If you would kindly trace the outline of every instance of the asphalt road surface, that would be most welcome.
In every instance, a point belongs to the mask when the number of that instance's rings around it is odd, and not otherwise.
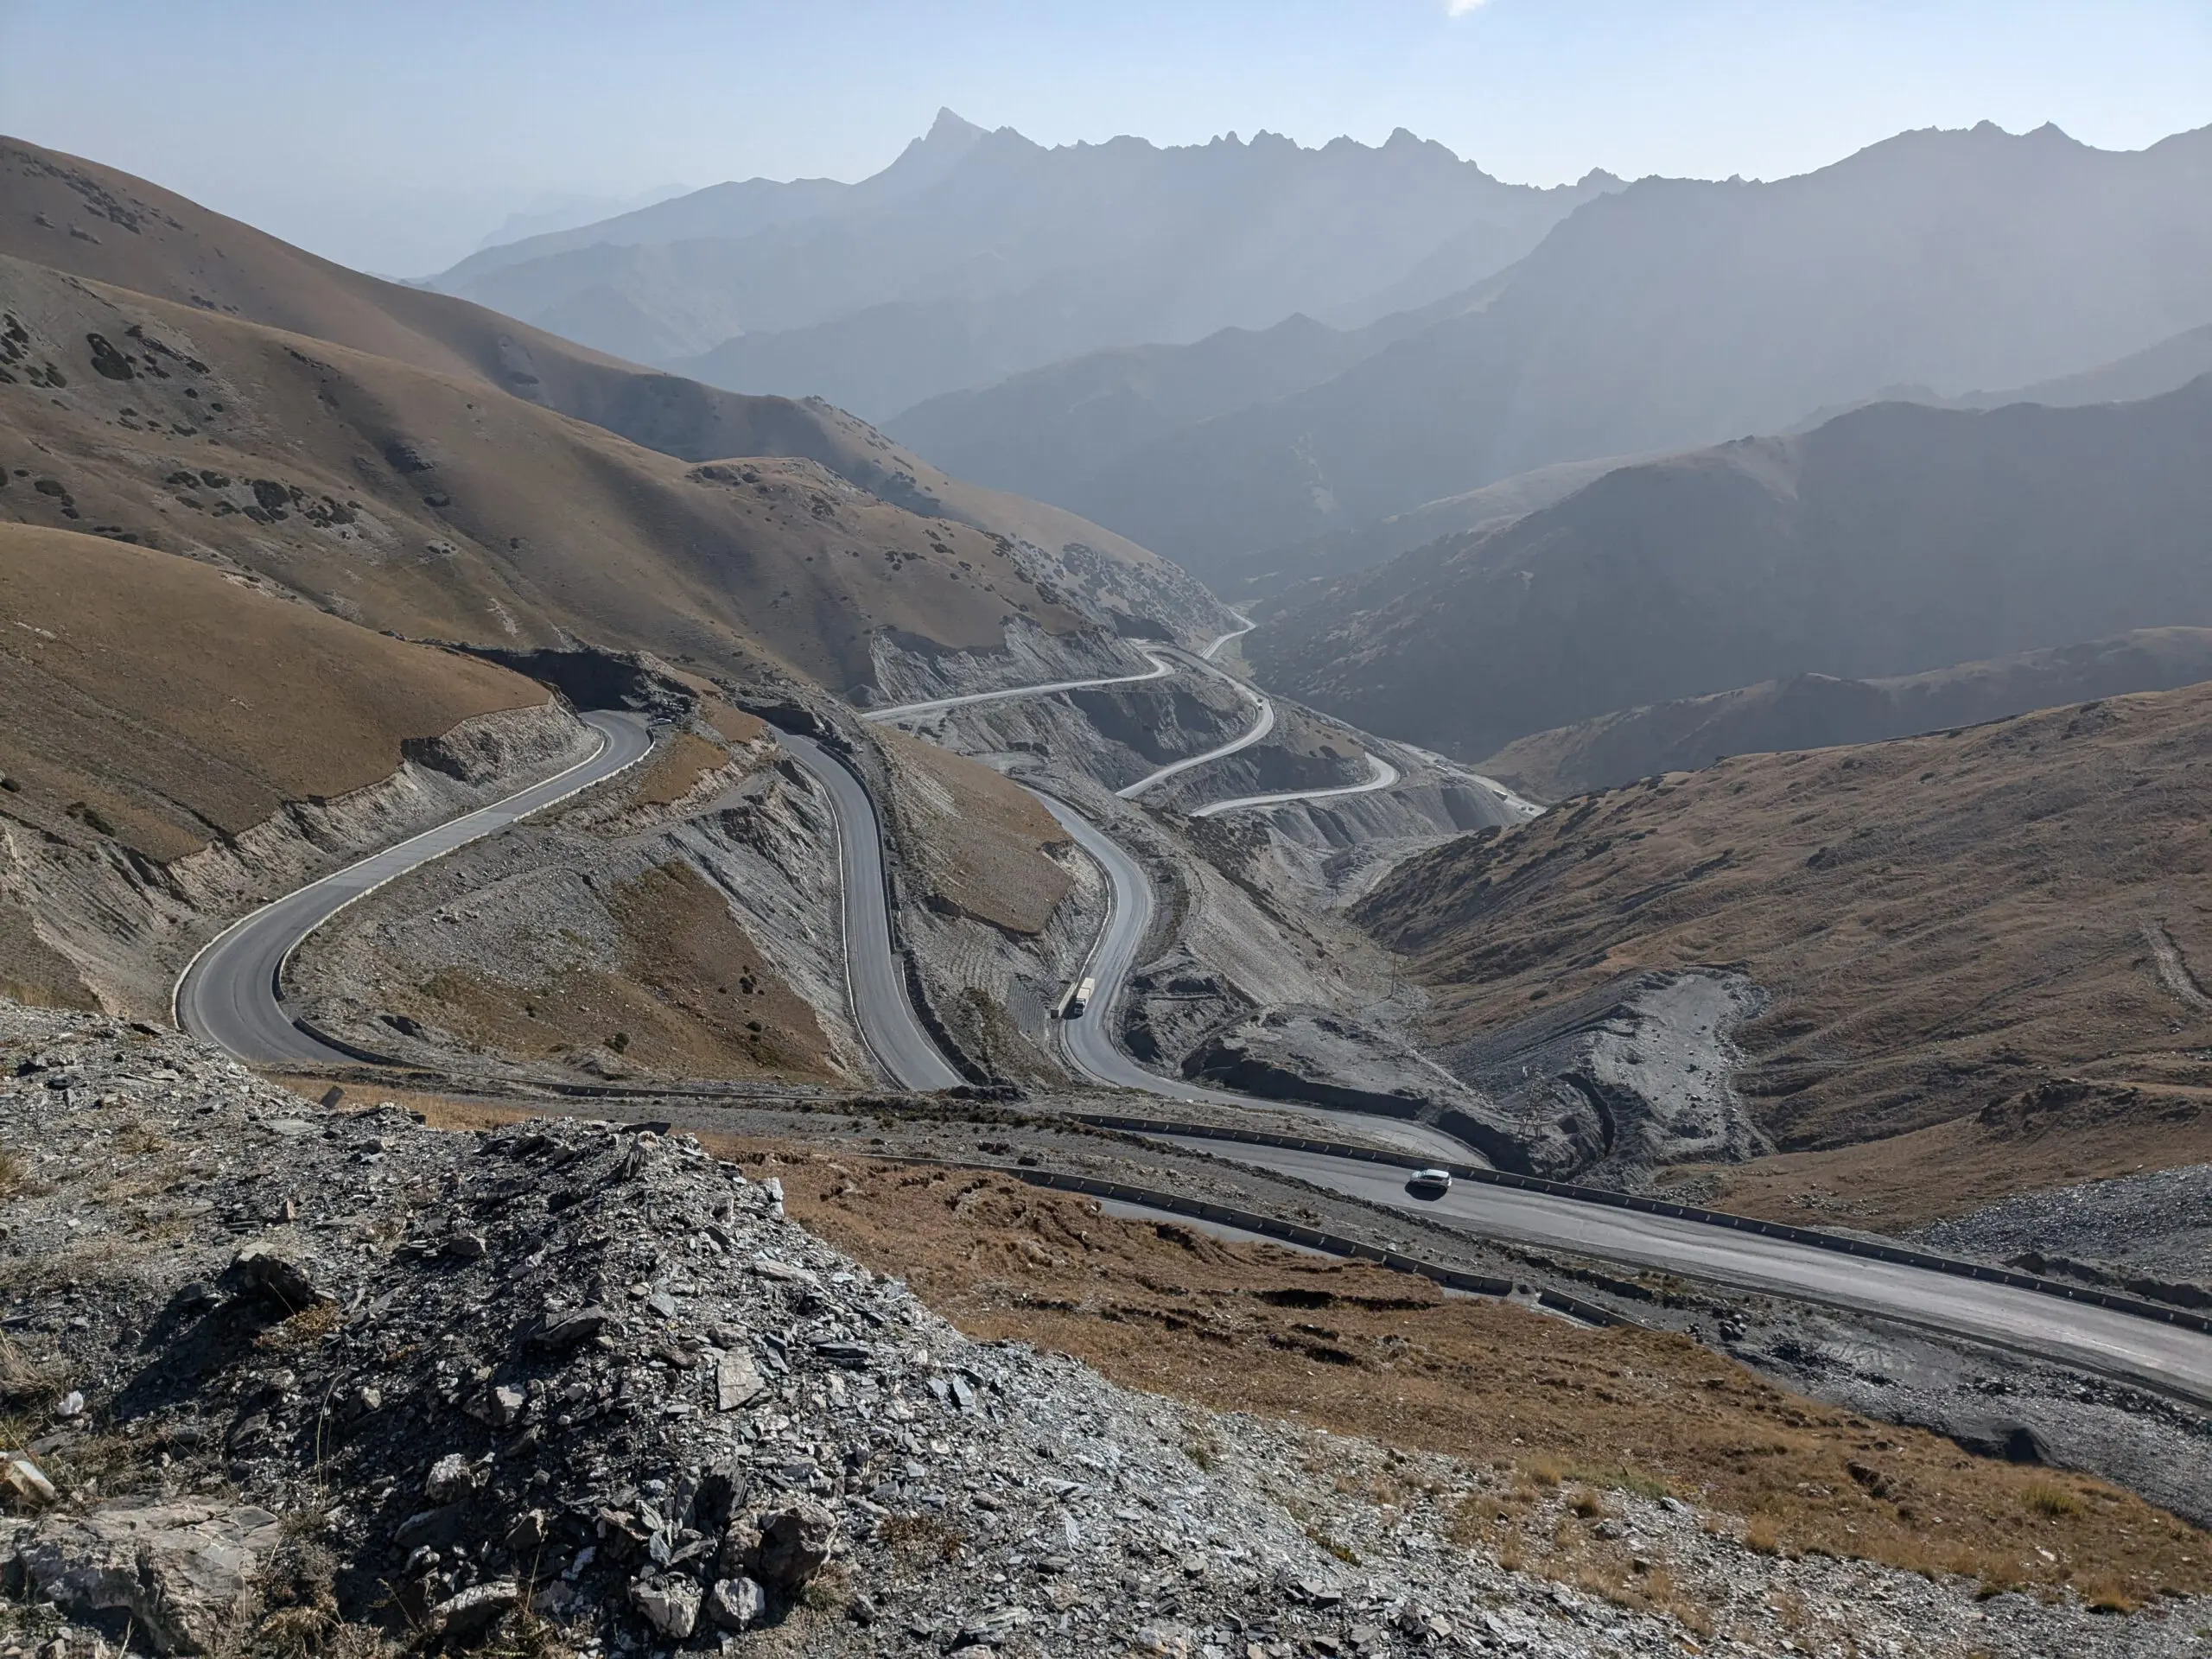
[[[1705,1224],[1461,1180],[1438,1200],[1414,1199],[1405,1189],[1406,1172],[1307,1151],[1162,1135],[1234,1161],[1297,1177],[1338,1192],[1455,1224],[1486,1236],[1561,1249],[1747,1289],[1858,1310],[2133,1377],[2212,1402],[2212,1337],[2120,1312],[2010,1287],[1839,1253]]]
[[[1214,660],[1222,648],[1231,641],[1241,638],[1253,631],[1256,625],[1254,621],[1238,615],[1243,626],[1221,634],[1198,654],[1207,660]]]
[[[824,788],[837,823],[842,891],[843,954],[852,1007],[864,1040],[883,1069],[904,1089],[925,1091],[951,1088],[966,1080],[950,1065],[918,1020],[905,981],[903,958],[893,945],[882,861],[880,823],[871,798],[853,772],[812,739],[779,730],[779,741]]]
[[[1257,1105],[1311,1119],[1335,1135],[1354,1128],[1364,1138],[1427,1156],[1441,1156],[1461,1163],[1475,1156],[1463,1143],[1428,1126],[1364,1117],[1213,1090],[1147,1071],[1113,1043],[1114,1015],[1154,912],[1151,883],[1134,857],[1068,804],[1041,791],[1032,791],[1107,875],[1111,898],[1109,915],[1091,953],[1077,976],[1095,976],[1099,989],[1084,1014],[1058,1022],[1064,1050],[1077,1070],[1096,1082],[1173,1099],[1211,1103],[1249,1110]]]
[[[1227,681],[1254,702],[1257,712],[1254,724],[1236,738],[1205,752],[1168,763],[1136,781],[1116,791],[1122,798],[1131,798],[1171,778],[1236,753],[1264,739],[1273,728],[1276,715],[1271,700],[1233,676],[1209,665],[1209,671]]]
[[[181,1027],[251,1065],[349,1062],[353,1058],[298,1029],[279,995],[283,964],[297,945],[340,910],[397,876],[500,830],[617,773],[648,753],[652,740],[642,717],[628,713],[594,712],[582,718],[601,735],[601,747],[585,761],[503,800],[462,816],[319,880],[247,915],[202,948],[181,974],[173,995],[173,1013]]]
[[[1402,775],[1394,765],[1370,753],[1366,757],[1371,772],[1368,780],[1355,785],[1312,790],[1281,791],[1236,798],[1208,804],[1192,810],[1188,817],[1207,817],[1244,808],[1266,807],[1292,802],[1325,799],[1363,794],[1393,787]]]
[[[1142,653],[1154,664],[1149,672],[1136,675],[1065,681],[953,696],[864,712],[862,718],[869,722],[879,723],[936,713],[975,703],[1047,695],[1061,691],[1144,683],[1166,677],[1177,671],[1178,665],[1173,659],[1148,649]],[[1236,635],[1228,634],[1215,641],[1209,652]]]

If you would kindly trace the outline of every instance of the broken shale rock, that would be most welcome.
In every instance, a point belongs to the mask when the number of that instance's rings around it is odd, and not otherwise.
[[[1503,1564],[1462,1532],[1518,1475],[1121,1389],[1071,1359],[1011,1342],[971,1342],[895,1280],[872,1272],[789,1221],[772,1192],[683,1136],[557,1119],[460,1135],[414,1130],[399,1113],[321,1112],[181,1038],[0,1003],[0,1126],[41,1183],[10,1197],[0,1268],[11,1338],[53,1357],[54,1383],[86,1395],[85,1426],[54,1431],[130,1451],[112,1478],[166,1491],[102,1509],[67,1446],[46,1459],[56,1503],[0,1522],[0,1586],[35,1597],[26,1548],[86,1618],[139,1618],[175,1651],[232,1633],[252,1653],[282,1614],[321,1615],[321,1596],[257,1612],[240,1588],[297,1575],[264,1568],[264,1527],[329,1560],[328,1614],[395,1642],[501,1643],[528,1606],[554,1651],[606,1656],[711,1651],[885,1659],[987,1649],[1005,1659],[1083,1659],[1133,1650],[1198,1656],[1531,1652],[1554,1656],[1847,1649],[1889,1655],[2120,1656],[2171,1650],[2212,1611],[2184,1598],[2114,1617],[1847,1560],[1758,1555],[1726,1531],[1729,1519],[1621,1491],[1606,1498],[1623,1548],[1667,1567],[1681,1603],[1732,1634],[1708,1639],[1656,1604],[1631,1609]],[[217,1278],[276,1206],[262,1122],[279,1116],[313,1127],[286,1140],[281,1184],[313,1198],[312,1217],[270,1237],[328,1299],[321,1315],[250,1328],[178,1314],[183,1287]],[[1578,1526],[1564,1488],[1528,1511],[1529,1536]],[[35,1057],[79,1081],[54,1090],[11,1068]],[[99,1194],[161,1173],[131,1215]],[[165,1139],[160,1166],[120,1133],[128,1125]],[[465,1231],[487,1247],[465,1261],[442,1246]],[[303,1650],[362,1651],[347,1631]]]
[[[279,1518],[264,1509],[194,1500],[165,1503],[123,1502],[45,1521],[17,1550],[21,1570],[35,1599],[53,1602],[70,1616],[91,1622],[110,1614],[123,1614],[157,1653],[207,1654],[221,1648],[240,1630],[251,1610],[256,1571],[277,1547]]]
[[[224,1277],[241,1294],[257,1297],[272,1304],[286,1317],[302,1311],[327,1298],[315,1283],[307,1266],[276,1245],[258,1240],[238,1249]]]

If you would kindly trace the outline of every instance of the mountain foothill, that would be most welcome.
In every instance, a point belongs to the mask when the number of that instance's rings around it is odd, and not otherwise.
[[[2123,1021],[2187,1007],[2196,866],[2166,821],[2113,812],[2133,767],[2189,812],[2207,785],[2193,752],[2212,640],[2212,128],[2118,153],[2044,129],[1907,132],[1798,178],[1513,185],[1412,134],[1308,149],[1271,133],[1173,148],[1133,139],[1050,148],[944,113],[887,169],[859,182],[740,181],[593,224],[496,245],[413,284],[357,274],[99,162],[0,141],[0,552],[27,629],[39,575],[75,560],[86,639],[149,632],[149,594],[288,662],[342,662],[308,715],[346,764],[317,769],[270,724],[225,723],[196,690],[165,715],[18,640],[0,661],[29,708],[0,762],[61,834],[108,823],[116,845],[156,863],[219,840],[271,801],[357,784],[446,727],[526,702],[531,685],[484,662],[582,646],[652,660],[699,683],[784,684],[861,706],[883,698],[887,661],[1128,661],[1131,638],[1203,646],[1249,619],[1239,671],[1345,728],[1479,767],[1552,810],[1525,829],[1400,849],[1371,871],[1352,915],[1427,988],[1440,1054],[1618,976],[1739,958],[1789,1006],[1749,1033],[1766,1143],[1820,1153],[1945,1122],[1946,1036],[1933,1028],[1796,1091],[1789,1067],[1859,1017],[1904,1030],[1830,959],[1867,877],[1855,819],[1879,830],[1887,905],[1946,887],[2022,801],[2047,833],[2123,842],[2164,897],[2163,921],[2120,891],[2130,860],[2070,870],[2067,905],[2118,906],[2094,970],[2050,917],[1993,887],[1957,939],[1980,961],[2056,974]],[[2092,1026],[2066,991],[2025,1008],[2009,1087],[2093,1057],[2053,1033]],[[211,783],[144,758],[169,728],[189,753],[234,741],[260,757]],[[2171,1100],[2212,1084],[2163,1051],[2106,1080]],[[1022,843],[1024,891],[1064,892],[1044,830]],[[2165,980],[2106,960],[2156,924]],[[724,763],[707,754],[659,791],[677,799]],[[2075,755],[2110,785],[2095,800],[2068,783]],[[419,696],[369,695],[389,675],[419,677]]]

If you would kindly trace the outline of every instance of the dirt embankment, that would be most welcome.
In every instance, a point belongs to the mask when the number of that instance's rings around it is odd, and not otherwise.
[[[1051,1051],[1049,1009],[1091,942],[1104,904],[1096,873],[1038,799],[992,768],[933,743],[885,730],[873,752],[881,765],[877,786],[897,867],[898,927],[925,997],[961,1052],[995,1077],[1032,1082],[1058,1082],[1065,1074]]]
[[[293,985],[318,1024],[370,1050],[439,1067],[575,1079],[656,1077],[846,1084],[871,1075],[846,1005],[833,830],[825,804],[761,722],[708,694],[690,724],[670,734],[635,773],[391,884],[319,931],[296,960]]]
[[[2200,687],[2038,713],[1977,728],[1862,747],[1734,760],[1573,802],[1514,832],[1465,837],[1397,869],[1356,913],[1402,953],[1435,1000],[1430,1034],[1446,1045],[1495,1035],[1534,1012],[1650,970],[1732,963],[1770,995],[1768,1007],[1734,1033],[1746,1060],[1733,1079],[1759,1127],[1786,1151],[1822,1152],[1840,1187],[1885,1167],[1883,1154],[1832,1151],[1914,1131],[1942,1135],[1954,1158],[1939,1183],[1915,1178],[1892,1159],[1883,1214],[1924,1217],[2126,1160],[2173,1165],[2212,1158],[2206,1015],[2173,988],[2174,962],[2196,974],[2212,957],[2212,850],[2203,830],[2212,802],[2212,688]],[[2004,1103],[2069,1076],[2104,1090],[2098,1107],[2009,1114]]]

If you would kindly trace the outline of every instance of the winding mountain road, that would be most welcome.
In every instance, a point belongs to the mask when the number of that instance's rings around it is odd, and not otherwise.
[[[172,995],[172,1015],[181,1027],[252,1065],[351,1063],[356,1057],[326,1043],[297,1025],[283,1001],[282,972],[289,956],[308,937],[345,907],[397,877],[583,791],[628,767],[649,752],[652,741],[645,721],[635,714],[596,711],[582,716],[601,740],[594,753],[565,771],[494,804],[475,810],[317,880],[248,914],[201,948],[181,975]]]
[[[1359,784],[1313,790],[1287,791],[1230,798],[1194,809],[1187,815],[1192,817],[1209,817],[1246,808],[1266,807],[1294,802],[1328,799],[1373,792],[1392,787],[1402,779],[1402,772],[1389,762],[1370,753],[1366,756],[1370,769],[1370,779]]]
[[[849,1001],[864,1041],[880,1065],[904,1089],[925,1092],[954,1087],[964,1081],[922,1027],[905,980],[905,958],[894,945],[883,862],[881,825],[872,799],[854,772],[811,738],[779,729],[779,741],[824,789],[836,818],[842,885],[842,939]]]
[[[1403,1170],[1312,1151],[1167,1135],[1161,1136],[1235,1160],[1395,1210],[1450,1220],[1481,1234],[1888,1318],[2149,1383],[2199,1402],[2212,1402],[2212,1336],[2120,1311],[1681,1218],[1647,1214],[1550,1194],[1462,1181],[1440,1200],[1414,1200],[1403,1189]],[[276,1066],[351,1060],[296,1024],[281,998],[283,965],[302,941],[345,907],[384,883],[608,779],[651,751],[650,731],[638,715],[598,711],[583,717],[601,735],[598,751],[563,772],[312,882],[240,919],[203,948],[178,980],[173,1009],[182,1026],[250,1062]],[[842,936],[852,1002],[865,1040],[887,1071],[909,1090],[944,1089],[961,1081],[918,1019],[893,941],[876,810],[856,775],[813,739],[782,733],[787,750],[822,785],[836,819],[843,888]],[[1112,1016],[1154,913],[1151,885],[1138,861],[1073,807],[1041,791],[1037,796],[1105,874],[1111,897],[1109,914],[1083,970],[1099,981],[1090,1011],[1059,1027],[1072,1065],[1097,1082],[1170,1099],[1294,1111],[1343,1127],[1344,1116],[1218,1091],[1147,1071],[1114,1045]],[[1362,1128],[1419,1155],[1465,1162],[1465,1148],[1427,1127],[1363,1118]]]
[[[1310,1150],[1245,1144],[1164,1135],[1154,1137],[1313,1183],[1338,1192],[1426,1217],[1460,1223],[1486,1236],[1584,1254],[1764,1293],[1848,1308],[2054,1357],[2107,1374],[2123,1375],[2212,1402],[2212,1336],[2088,1303],[1732,1230],[1707,1224],[1468,1181],[1457,1182],[1440,1199],[1414,1199],[1405,1189],[1406,1172]]]
[[[1168,677],[1178,671],[1178,664],[1162,653],[1147,649],[1142,653],[1154,664],[1151,671],[1141,674],[1062,681],[951,696],[863,712],[861,718],[872,723],[884,723],[985,702],[1043,696],[1065,691],[1147,683]],[[1211,651],[1236,635],[1230,633],[1216,641]]]
[[[1223,1105],[1248,1110],[1258,1105],[1342,1131],[1347,1118],[1342,1114],[1206,1088],[1147,1071],[1114,1043],[1115,1014],[1155,907],[1151,884],[1136,859],[1075,808],[1047,792],[1031,791],[1106,874],[1110,898],[1109,913],[1077,976],[1095,976],[1099,987],[1087,1012],[1061,1021],[1058,1029],[1064,1049],[1076,1070],[1100,1084],[1143,1091],[1164,1098]],[[1463,1161],[1471,1154],[1463,1143],[1429,1126],[1363,1117],[1357,1120],[1367,1138],[1418,1154]]]

